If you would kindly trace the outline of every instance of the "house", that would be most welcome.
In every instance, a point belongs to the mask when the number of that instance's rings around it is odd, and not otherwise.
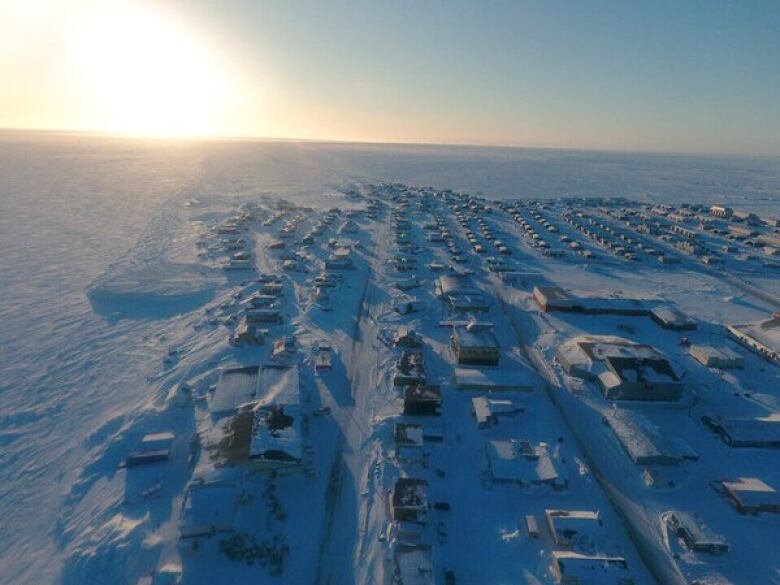
[[[733,208],[728,207],[719,205],[715,205],[710,207],[710,214],[716,217],[722,218],[726,219],[731,217],[734,212]]]
[[[500,357],[500,346],[490,324],[472,322],[464,326],[454,326],[451,341],[458,364],[479,365],[498,365]]]
[[[725,443],[732,447],[756,447],[775,448],[780,447],[780,413],[774,413],[766,417],[756,418],[725,418],[718,416],[703,416],[701,421],[722,438]]]
[[[598,511],[580,510],[546,509],[545,514],[546,522],[554,543],[561,548],[572,549],[588,549],[598,541],[598,535],[602,530],[602,522]]]
[[[491,440],[485,443],[488,458],[490,478],[497,483],[516,483],[521,485],[544,484],[551,485],[558,489],[566,486],[568,482],[560,476],[550,455],[546,444],[533,444],[528,441],[520,441],[513,439]]]
[[[413,349],[421,348],[423,344],[422,336],[412,328],[403,326],[399,327],[394,338],[394,345],[397,347]]]
[[[726,347],[717,347],[701,345],[692,345],[689,350],[690,356],[705,367],[724,369],[741,368],[744,366],[744,359],[738,353],[731,349]]]
[[[256,323],[249,322],[245,319],[238,327],[233,335],[230,337],[229,342],[233,345],[240,346],[238,345],[255,344],[259,345],[263,344],[267,330],[257,328]]]
[[[274,342],[271,357],[276,360],[288,358],[294,354],[296,350],[296,340],[294,336],[286,336],[276,339]]]
[[[434,416],[439,415],[442,402],[441,390],[439,386],[423,384],[414,384],[405,386],[404,393],[403,414],[413,416]]]
[[[393,299],[393,308],[398,314],[405,315],[421,311],[425,309],[425,303],[421,300],[414,298],[405,298]]]
[[[354,265],[352,260],[351,249],[346,247],[340,247],[335,249],[325,264],[326,269],[333,270],[347,270],[354,269]]]
[[[767,360],[780,364],[780,312],[775,312],[769,320],[741,325],[728,325],[727,330],[730,337]]]
[[[577,300],[566,291],[560,287],[554,286],[534,286],[532,295],[534,300],[541,309],[546,312],[553,311],[572,312],[582,310]]]
[[[394,386],[403,386],[424,384],[426,380],[424,359],[422,351],[415,349],[409,349],[403,351],[396,363],[393,379]]]
[[[706,526],[695,516],[686,512],[677,511],[673,511],[668,514],[667,523],[674,533],[683,540],[688,549],[699,552],[705,552],[718,554],[728,552],[729,546],[723,538],[716,534]]]
[[[276,324],[282,323],[283,320],[282,315],[279,310],[268,308],[253,308],[251,309],[246,309],[244,314],[246,322],[250,324],[259,324],[263,323]]]
[[[406,477],[401,477],[396,480],[392,494],[391,502],[392,506],[393,520],[397,522],[407,521],[414,522],[425,522],[428,507],[427,494],[427,487],[428,485],[426,480]]]
[[[659,400],[668,401],[680,399],[684,386],[679,377],[666,358],[657,350],[648,345],[640,344],[619,337],[582,335],[576,337],[561,345],[556,352],[556,357],[566,373],[572,376],[597,382],[606,398],[613,400]]]
[[[511,400],[507,400],[491,399],[485,396],[477,396],[472,399],[472,411],[477,421],[478,427],[483,428],[497,424],[500,416],[507,417],[513,417],[519,413],[523,412],[523,408]]]
[[[696,321],[692,319],[677,309],[669,307],[657,307],[651,310],[650,315],[651,319],[664,328],[674,330],[694,330],[698,327]]]
[[[422,450],[424,438],[422,425],[414,423],[399,423],[395,423],[394,432],[394,436],[396,457],[400,460],[405,461],[418,461],[422,459]]]
[[[745,514],[749,513],[772,512],[776,513],[780,512],[780,493],[774,488],[759,478],[749,477],[742,477],[732,481],[722,481],[723,490],[735,508],[741,513]]]
[[[551,551],[551,572],[556,582],[562,585],[633,585],[634,581],[630,575],[626,561],[624,557],[601,554],[585,554],[572,551],[557,551]]]

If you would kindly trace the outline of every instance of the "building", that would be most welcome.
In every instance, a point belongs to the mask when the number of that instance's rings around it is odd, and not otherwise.
[[[566,373],[574,377],[596,381],[605,397],[612,400],[680,400],[684,387],[679,377],[666,358],[653,347],[614,336],[593,336],[585,335],[573,338],[559,347],[556,353],[556,357]]]
[[[533,289],[533,299],[544,312],[555,311],[572,312],[581,311],[582,308],[575,298],[562,288],[555,286],[535,286]]]
[[[457,363],[467,365],[498,365],[500,357],[500,347],[491,325],[472,322],[465,326],[454,326],[451,338],[452,347],[455,353]]]
[[[255,323],[251,323],[245,320],[238,326],[238,327],[233,335],[229,339],[230,345],[240,345],[253,344],[260,345],[264,343],[265,335],[268,331],[265,329],[258,329]]]
[[[734,212],[733,208],[717,205],[710,207],[710,214],[713,216],[726,219],[730,218]]]
[[[667,329],[676,330],[694,330],[698,327],[696,321],[692,319],[677,309],[669,307],[657,307],[651,310],[650,315],[651,319],[662,327]]]
[[[769,416],[760,418],[725,418],[717,416],[703,416],[701,421],[722,438],[725,443],[732,447],[742,447],[775,448],[780,447],[780,413],[774,413]]]
[[[277,324],[282,323],[283,319],[282,315],[279,310],[271,308],[253,308],[245,310],[245,319],[247,323],[254,324],[260,324],[264,323]]]
[[[741,513],[780,512],[780,495],[775,488],[758,478],[743,477],[732,481],[723,481],[722,486],[725,493],[735,508]]]
[[[402,326],[398,328],[394,341],[394,346],[402,348],[414,349],[421,348],[423,344],[422,336],[413,329],[409,327]]]
[[[412,423],[396,423],[394,429],[394,439],[395,443],[396,457],[401,460],[417,461],[422,459],[422,450],[424,438],[423,425]]]
[[[585,554],[572,551],[551,551],[551,572],[557,583],[564,585],[633,585],[634,581],[630,575],[626,561],[624,557],[599,554]]]
[[[260,377],[260,366],[249,366],[247,367],[227,368],[220,371],[217,383],[210,395],[209,408],[213,416],[222,416],[235,413],[239,407],[245,404],[254,402],[259,395]]]
[[[299,371],[297,366],[282,366],[266,365],[255,369],[250,379],[250,372],[245,373],[247,380],[235,379],[231,383],[238,388],[253,386],[256,390],[250,401],[243,400],[234,408],[223,407],[219,412],[232,415],[221,418],[209,438],[213,448],[213,460],[224,466],[245,465],[255,469],[283,470],[302,467],[302,417],[300,405]],[[212,414],[217,405],[212,401]]]
[[[692,345],[689,350],[690,356],[705,367],[724,369],[742,368],[744,364],[744,359],[736,352],[729,348],[725,347],[716,348],[712,346],[696,345]]]
[[[545,514],[546,522],[554,543],[561,548],[572,549],[588,549],[600,539],[598,535],[602,530],[602,523],[598,511],[580,510],[546,509]]]
[[[507,400],[491,399],[485,396],[472,397],[472,411],[477,421],[478,426],[482,428],[497,424],[499,417],[512,417],[524,411],[523,408],[511,400]]]
[[[427,494],[427,481],[420,479],[402,477],[397,479],[392,494],[391,500],[392,504],[393,520],[397,522],[425,522],[428,507]]]
[[[780,364],[780,312],[775,312],[769,320],[741,325],[728,325],[727,330],[730,337],[767,360]]]
[[[538,380],[532,371],[518,367],[512,370],[467,368],[455,367],[453,376],[455,387],[461,391],[498,392],[510,392],[514,391],[525,392],[531,392],[538,386]]]
[[[682,539],[688,549],[699,552],[705,552],[718,554],[728,552],[729,546],[723,538],[716,534],[699,520],[698,518],[686,512],[677,511],[673,511],[668,514],[667,521],[669,526],[678,537]]]
[[[425,373],[425,365],[422,351],[415,349],[409,349],[403,351],[395,366],[393,381],[395,386],[404,386],[424,384],[426,380]]]
[[[395,578],[394,583],[401,585],[434,585],[437,581],[434,577],[434,570],[431,555],[431,551],[430,546],[415,546],[413,547],[396,547],[395,552]]]
[[[649,315],[650,310],[645,300],[636,298],[617,296],[600,297],[596,296],[577,296],[559,287],[535,286],[533,290],[533,299],[545,313],[554,311],[582,313],[595,315],[610,314],[616,315],[635,316]]]
[[[440,276],[436,282],[435,288],[437,295],[445,301],[449,307],[451,311],[458,313],[467,313],[488,312],[490,307],[486,297],[480,289],[475,285],[470,277],[466,275],[453,273]]]
[[[568,483],[559,473],[550,455],[546,444],[533,444],[528,441],[520,441],[513,439],[485,441],[488,458],[490,477],[495,483],[516,483],[522,485],[547,484],[559,489],[565,488]]]
[[[294,336],[285,336],[275,340],[273,343],[272,351],[271,355],[273,359],[279,360],[291,357],[296,352],[296,340]]]
[[[404,394],[403,413],[410,416],[435,416],[439,415],[442,402],[441,390],[439,386],[422,384],[405,385]]]
[[[661,432],[658,427],[643,415],[626,409],[615,409],[605,413],[603,420],[611,429],[631,460],[638,465],[676,465],[685,460],[697,460],[698,456],[688,445]]]

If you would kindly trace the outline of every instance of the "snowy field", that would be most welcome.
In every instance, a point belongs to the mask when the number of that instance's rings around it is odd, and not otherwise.
[[[679,335],[657,328],[650,320],[541,313],[530,299],[530,289],[504,286],[470,250],[447,205],[407,209],[413,239],[420,247],[415,295],[426,309],[403,317],[392,310],[402,275],[390,265],[396,257],[392,192],[377,193],[384,206],[373,219],[365,216],[367,198],[349,193],[385,181],[447,189],[498,200],[540,198],[621,196],[645,203],[722,203],[763,216],[780,216],[780,160],[741,159],[486,148],[249,142],[162,142],[7,132],[0,134],[0,508],[0,584],[138,583],[167,567],[182,568],[183,583],[367,583],[388,581],[393,565],[387,506],[395,479],[410,472],[393,458],[392,433],[401,405],[390,378],[397,351],[386,342],[399,325],[413,325],[423,334],[429,378],[446,392],[440,425],[444,441],[426,452],[432,463],[413,472],[429,481],[430,499],[453,502],[452,512],[432,511],[424,537],[432,540],[437,583],[448,566],[462,583],[553,583],[547,567],[550,542],[530,543],[517,518],[554,506],[600,510],[609,549],[624,556],[637,585],[667,575],[709,579],[711,583],[778,583],[778,555],[764,545],[780,527],[777,515],[738,516],[708,484],[777,467],[777,450],[735,454],[693,419],[723,408],[748,417],[780,410],[777,368],[744,351],[745,371],[720,376],[695,364],[678,346]],[[259,471],[221,480],[233,505],[235,533],[274,536],[273,550],[285,549],[284,575],[274,574],[274,561],[230,561],[214,537],[181,544],[180,531],[187,521],[187,499],[199,477],[222,476],[224,467],[208,465],[208,442],[221,431],[210,409],[219,369],[268,362],[272,339],[288,335],[296,337],[301,390],[303,473],[272,477]],[[450,262],[443,249],[427,245],[423,226],[438,214],[446,216],[480,288],[492,299],[486,319],[495,323],[504,361],[539,381],[536,392],[520,395],[522,439],[548,445],[569,486],[561,495],[544,486],[491,485],[485,478],[485,440],[506,439],[515,429],[478,430],[470,412],[470,395],[452,389],[453,358],[440,301],[434,295],[431,262]],[[563,341],[581,333],[624,335],[631,330],[672,357],[699,392],[670,414],[652,406],[643,413],[666,433],[676,433],[701,455],[676,471],[681,489],[646,491],[636,470],[599,421],[608,404],[597,392],[563,375],[553,353]],[[529,244],[509,215],[495,209],[488,222],[514,251],[512,262],[567,290],[624,292],[674,304],[703,324],[691,337],[695,343],[723,343],[722,325],[765,319],[780,288],[770,269],[734,272],[739,284],[685,259],[678,270],[608,258],[596,266],[571,256],[550,260]],[[235,348],[228,343],[245,299],[258,293],[258,274],[282,274],[281,320],[261,347]],[[664,511],[683,507],[695,511],[731,543],[731,552],[711,562],[665,541],[657,519]],[[243,233],[253,269],[224,271],[215,230],[248,209],[257,217]],[[296,239],[324,220],[332,207],[341,212],[284,272],[285,253],[271,249],[284,222],[298,221]],[[169,462],[129,469],[121,465],[146,433],[175,432]],[[329,238],[345,240],[355,265],[329,293],[315,294],[314,280],[332,253]],[[316,344],[323,339],[333,346],[333,367],[327,374],[314,373]],[[338,233],[350,209],[360,210],[353,229]],[[262,223],[285,205],[294,205],[275,225]],[[557,405],[541,387],[546,384],[566,394]],[[550,218],[562,231],[582,239],[551,211]],[[751,294],[753,284],[770,297]]]

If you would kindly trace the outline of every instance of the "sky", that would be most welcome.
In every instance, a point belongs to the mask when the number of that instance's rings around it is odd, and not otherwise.
[[[780,156],[780,1],[666,0],[519,1],[389,1],[131,0],[0,0],[0,127],[94,131],[169,136],[206,135],[386,142],[413,142]]]

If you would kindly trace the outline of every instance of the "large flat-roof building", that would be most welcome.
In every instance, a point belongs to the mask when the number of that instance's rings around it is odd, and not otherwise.
[[[743,345],[768,360],[780,364],[780,312],[775,312],[770,319],[764,321],[740,325],[731,325],[727,327],[729,336]]]
[[[633,585],[634,581],[628,570],[628,565],[624,557],[601,554],[586,554],[573,551],[557,550],[551,552],[551,572],[557,583],[564,585]]]
[[[780,413],[774,413],[766,417],[750,418],[740,418],[713,416],[703,416],[701,421],[722,438],[725,443],[732,447],[759,447],[772,448],[780,447]]]
[[[453,312],[464,313],[468,313],[487,312],[490,307],[486,297],[482,291],[474,284],[470,276],[462,274],[447,274],[441,276],[437,279],[435,287],[437,295],[445,301]]]
[[[673,511],[669,513],[667,521],[670,527],[685,543],[688,548],[698,552],[721,553],[728,552],[729,547],[726,541],[720,536],[716,534],[695,516],[686,512],[677,511]]]
[[[706,367],[725,369],[742,368],[744,364],[744,359],[735,351],[727,347],[717,347],[701,345],[691,345],[689,352],[690,356],[702,365]]]
[[[554,543],[561,548],[575,549],[580,547],[589,548],[597,539],[597,534],[602,531],[602,523],[598,511],[581,510],[546,509],[545,514],[546,521]]]
[[[299,373],[297,366],[269,366],[258,368],[256,386],[257,390],[250,402],[241,404],[241,408],[223,408],[222,412],[238,412],[233,416],[221,418],[218,430],[215,452],[218,460],[224,465],[244,464],[257,469],[274,469],[299,468],[302,464],[302,417],[300,404]]]
[[[674,439],[665,434],[646,417],[638,413],[624,409],[615,409],[604,414],[604,421],[612,430],[631,460],[638,465],[676,465],[687,459],[695,461],[699,457],[689,446],[678,439]]]
[[[618,337],[610,336],[586,336],[574,337],[559,347],[556,353],[556,357],[566,373],[575,377],[596,381],[605,397],[614,400],[659,400],[664,401],[677,400],[681,397],[684,387],[683,383],[667,359],[655,348]]]

